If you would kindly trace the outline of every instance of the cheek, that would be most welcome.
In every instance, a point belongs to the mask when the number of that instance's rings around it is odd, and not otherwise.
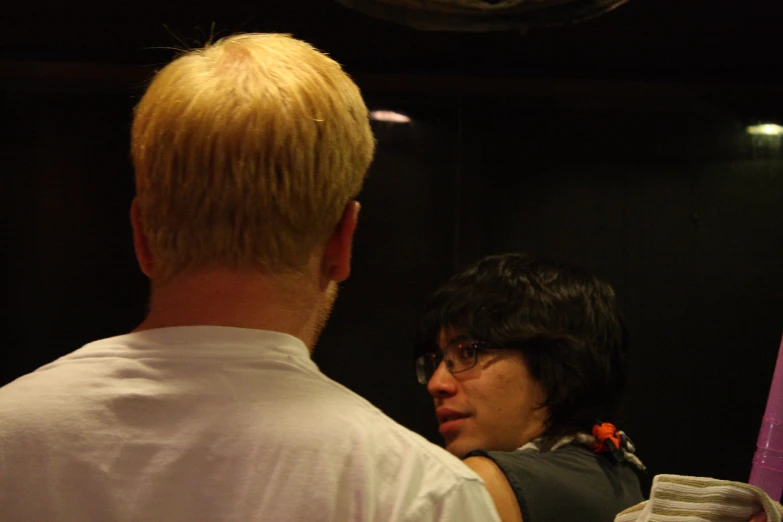
[[[513,424],[524,418],[528,417],[543,401],[543,392],[538,384],[530,380],[526,372],[516,371],[518,368],[508,368],[507,371],[499,372],[493,382],[492,389],[483,394],[482,400],[487,402],[490,410],[505,417],[497,420],[505,424]]]
[[[484,421],[496,425],[512,424],[520,415],[524,408],[525,400],[525,392],[520,386],[519,380],[504,372],[498,372],[494,379],[490,380],[483,386],[475,388],[473,395],[473,404],[479,414],[483,414]]]

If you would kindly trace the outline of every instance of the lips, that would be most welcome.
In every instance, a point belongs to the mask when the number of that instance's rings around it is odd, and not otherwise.
[[[442,424],[466,418],[470,415],[465,413],[460,412],[447,408],[442,407],[436,409],[436,414],[439,424]]]
[[[462,412],[443,407],[436,409],[436,414],[439,424],[439,432],[445,437],[456,435],[462,427],[465,421],[470,415]]]

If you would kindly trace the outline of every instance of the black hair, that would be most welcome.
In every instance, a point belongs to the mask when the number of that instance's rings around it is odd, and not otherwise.
[[[441,329],[451,329],[499,348],[508,348],[520,350],[531,374],[542,386],[547,400],[542,405],[550,411],[544,436],[554,436],[589,430],[597,422],[613,422],[626,383],[628,342],[626,329],[612,287],[586,271],[516,253],[486,257],[455,275],[429,299],[418,331],[415,348],[416,356],[438,350],[438,336]]]

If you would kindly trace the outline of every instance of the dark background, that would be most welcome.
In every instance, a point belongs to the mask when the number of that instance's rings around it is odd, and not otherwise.
[[[0,367],[0,385],[92,340],[129,331],[143,318],[148,285],[136,268],[127,216],[134,190],[128,148],[131,111],[151,73],[175,54],[169,47],[197,46],[210,36],[240,31],[281,31],[307,40],[342,62],[363,90],[372,109],[386,108],[410,115],[411,124],[374,123],[379,150],[366,185],[351,278],[346,284],[314,358],[325,373],[366,397],[398,421],[439,443],[429,398],[414,379],[411,356],[412,331],[424,299],[454,271],[484,255],[519,250],[581,264],[609,280],[618,291],[629,322],[632,344],[632,381],[622,428],[631,434],[652,474],[675,473],[746,481],[783,326],[783,151],[779,141],[751,139],[744,126],[757,121],[783,122],[782,2],[636,0],[594,21],[562,28],[483,34],[423,32],[367,17],[326,0],[190,3],[179,0],[158,3],[30,3],[4,7],[0,25],[0,150],[7,273],[6,337]]]

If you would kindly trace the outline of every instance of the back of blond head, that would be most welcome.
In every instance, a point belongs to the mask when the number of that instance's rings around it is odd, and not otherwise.
[[[132,131],[132,155],[142,229],[155,262],[155,279],[165,279],[192,268],[266,269],[272,271],[303,268],[314,248],[326,239],[337,224],[347,203],[359,194],[375,148],[366,106],[357,87],[336,62],[299,40],[280,34],[246,34],[233,36],[181,56],[157,73],[136,109]]]

